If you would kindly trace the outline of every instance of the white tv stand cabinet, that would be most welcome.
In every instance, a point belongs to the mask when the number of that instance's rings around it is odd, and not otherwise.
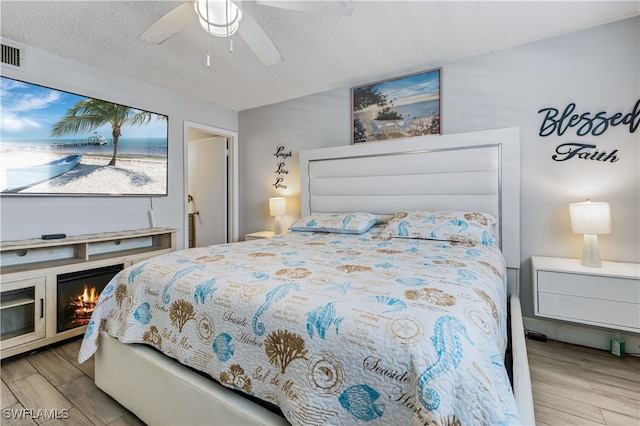
[[[153,256],[174,251],[176,246],[176,230],[169,228],[144,229],[73,236],[62,239],[48,240],[36,239],[0,242],[0,304],[2,333],[0,343],[0,359],[19,354],[84,333],[86,325],[59,332],[56,325],[58,275],[118,265],[126,267]]]

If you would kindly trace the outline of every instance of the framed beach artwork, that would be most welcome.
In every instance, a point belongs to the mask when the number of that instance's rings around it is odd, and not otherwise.
[[[352,143],[358,143],[428,135],[440,134],[440,86],[441,69],[433,69],[422,72],[352,88],[351,98],[352,104],[353,138]]]
[[[0,196],[166,196],[168,176],[168,116],[131,107],[50,88],[2,76],[0,82],[2,119],[0,126]]]

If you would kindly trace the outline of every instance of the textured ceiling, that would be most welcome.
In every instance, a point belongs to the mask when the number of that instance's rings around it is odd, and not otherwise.
[[[441,66],[447,62],[613,21],[640,14],[640,2],[590,1],[531,1],[465,1],[461,2],[443,1],[356,1],[353,16],[331,16],[285,10],[244,2],[242,7],[259,22],[281,52],[284,62],[267,68],[253,54],[239,37],[234,37],[234,53],[229,53],[227,40],[211,37],[210,41],[195,19],[170,39],[157,46],[138,40],[139,35],[154,22],[181,2],[173,1],[1,1],[0,6],[0,35],[4,38],[134,78],[238,111],[341,87],[350,87]],[[206,66],[207,51],[211,54],[211,67]]]

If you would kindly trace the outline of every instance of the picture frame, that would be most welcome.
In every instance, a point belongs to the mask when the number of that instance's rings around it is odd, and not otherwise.
[[[1,104],[3,119],[0,125],[0,196],[167,196],[168,184],[168,116],[108,101],[97,99],[0,75]]]
[[[440,135],[441,67],[395,78],[384,80],[355,87],[351,89],[351,105],[353,128],[352,144],[358,143],[428,135]]]

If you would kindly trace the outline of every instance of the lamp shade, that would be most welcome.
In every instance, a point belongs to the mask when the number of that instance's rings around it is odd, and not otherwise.
[[[225,37],[233,35],[238,29],[240,20],[242,19],[242,11],[235,3],[229,0],[195,0],[194,7],[199,19],[201,26],[212,35],[219,37]]]
[[[283,197],[275,197],[269,199],[269,208],[271,216],[285,216],[287,211],[286,206],[286,199]]]
[[[571,225],[573,233],[590,234],[606,234],[611,232],[611,214],[608,202],[592,202],[587,200],[579,203],[570,203],[570,209]]]

